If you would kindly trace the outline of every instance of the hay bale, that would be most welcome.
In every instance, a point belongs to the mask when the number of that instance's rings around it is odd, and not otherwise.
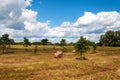
[[[73,50],[72,53],[76,53],[76,50]]]
[[[54,58],[59,58],[63,57],[63,51],[58,51],[54,54]]]

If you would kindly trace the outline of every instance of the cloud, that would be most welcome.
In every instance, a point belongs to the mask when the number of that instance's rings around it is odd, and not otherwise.
[[[35,21],[38,13],[35,11],[30,10],[26,9],[23,9],[22,12],[21,19],[25,21],[25,20],[33,22]]]
[[[85,31],[82,31],[84,36],[85,36],[89,39],[91,38],[88,36],[93,35],[90,37],[95,37],[90,40],[97,41],[99,40],[99,36],[109,30],[120,30],[120,13],[119,13],[116,11],[112,11],[110,12],[100,12],[96,14],[89,12],[85,12],[83,16],[78,18],[78,19],[73,25],[73,27],[77,27],[78,29],[82,29]]]
[[[23,22],[25,21],[21,20],[22,11],[23,12],[26,7],[31,5],[31,1],[33,0],[3,0],[5,1],[1,0],[0,1],[1,1],[0,6],[0,25],[4,25],[4,27],[9,28],[19,29],[23,29],[24,23]]]
[[[104,26],[110,26],[115,25],[113,24],[120,20],[120,14],[118,12],[114,11],[112,12],[103,12],[99,13],[95,16],[97,16],[98,23]]]
[[[90,24],[94,24],[96,20],[96,15],[90,12],[86,12],[85,11],[84,16],[78,18],[78,19],[74,24],[75,27],[81,27],[86,26]]]
[[[50,21],[42,22],[41,22],[37,20],[37,16],[39,13],[30,9],[27,9],[28,6],[32,6],[31,2],[33,1],[31,0],[3,0],[5,1],[0,0],[3,3],[0,3],[0,35],[7,33],[13,38],[17,41],[22,41],[25,36],[29,38],[31,42],[32,41],[39,41],[44,38],[48,38],[50,41],[55,42],[59,42],[61,38],[63,38],[67,39],[68,42],[74,42],[78,40],[80,36],[84,36],[88,39],[92,40],[93,41],[98,41],[101,34],[105,33],[108,30],[120,30],[120,13],[116,11],[106,12],[99,12],[96,14],[95,14],[91,12],[84,12],[84,15],[79,17],[74,23],[70,23],[69,21],[64,21],[59,25],[54,27],[50,26]]]

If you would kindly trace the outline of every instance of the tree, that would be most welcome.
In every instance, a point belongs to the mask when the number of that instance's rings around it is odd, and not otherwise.
[[[74,46],[75,43],[71,42],[66,45],[73,46]]]
[[[87,40],[85,40],[87,39],[81,36],[79,40],[75,43],[75,47],[76,51],[79,51],[80,55],[80,59],[83,59],[83,55],[82,57],[83,53],[84,53],[89,49]]]
[[[120,31],[113,31],[109,30],[111,31],[107,31],[105,34],[101,35],[99,42],[100,45],[107,46],[120,46]]]
[[[107,46],[113,46],[114,44],[114,39],[113,38],[115,37],[114,34],[116,32],[112,31],[107,31],[105,34],[105,41],[107,42],[105,42]]]
[[[99,46],[103,46],[104,45],[105,46],[106,45],[105,36],[106,35],[101,35],[100,38],[99,42]]]
[[[47,45],[48,43],[48,39],[42,39],[41,42],[42,45]]]
[[[10,40],[10,44],[15,44],[15,43],[14,39],[8,39]]]
[[[62,51],[65,52],[66,50],[66,48],[64,47],[66,44],[66,40],[65,39],[61,39],[60,44],[61,48],[62,46]]]
[[[65,39],[61,39],[60,44],[62,46],[66,45],[66,40]]]
[[[0,39],[0,44],[2,45],[3,53],[5,53],[6,49],[6,45],[10,43],[9,36],[8,34],[3,34],[1,38]]]
[[[93,49],[96,54],[97,45],[95,42],[93,45]]]
[[[88,46],[92,46],[96,43],[95,42],[88,40],[87,39]]]
[[[24,40],[23,45],[25,46],[25,50],[27,50],[27,47],[31,45],[31,43],[30,43],[28,38],[24,37]]]
[[[42,43],[38,42],[32,42],[33,45],[40,45]]]
[[[38,50],[38,47],[36,45],[34,48],[34,54],[36,54]]]
[[[14,39],[9,39],[9,48],[11,48],[11,44],[15,44],[15,43]]]
[[[2,48],[2,52],[4,53],[4,50],[2,40],[0,36],[0,48]]]
[[[48,39],[43,39],[42,38],[41,43],[43,46],[43,50],[45,50],[45,45],[49,44],[48,43]]]
[[[115,35],[114,40],[114,45],[116,46],[120,46],[120,31],[116,31],[114,35]]]

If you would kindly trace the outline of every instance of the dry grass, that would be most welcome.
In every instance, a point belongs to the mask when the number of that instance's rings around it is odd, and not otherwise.
[[[89,52],[84,55],[89,59],[87,60],[77,60],[75,59],[78,55],[71,53],[71,52],[73,48],[74,47],[66,46],[68,48],[68,52],[64,53],[64,57],[60,59],[55,59],[53,56],[55,51],[57,50],[61,50],[61,48],[57,46],[56,45],[56,50],[53,49],[53,46],[47,46],[45,51],[42,50],[42,46],[39,46],[39,50],[37,54],[33,54],[33,50],[34,46],[29,47],[28,50],[29,48],[28,52],[24,51],[24,47],[21,45],[17,46],[12,46],[12,49],[7,51],[13,53],[5,54],[1,54],[0,57],[0,80],[119,80],[120,78],[120,49],[119,47],[115,48],[111,47],[99,47],[96,54],[89,54],[93,52],[91,51],[87,51]]]

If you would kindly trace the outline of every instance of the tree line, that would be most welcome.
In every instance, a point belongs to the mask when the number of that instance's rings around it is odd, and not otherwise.
[[[92,41],[88,40],[82,36],[80,38],[76,43],[69,43],[69,45],[66,41],[66,39],[61,39],[59,43],[54,43],[54,44],[51,42],[49,42],[49,40],[47,38],[43,39],[39,42],[35,42],[31,43],[27,37],[25,37],[23,38],[23,42],[17,43],[13,40],[15,39],[10,39],[9,36],[9,34],[3,34],[0,38],[0,47],[2,48],[3,52],[4,53],[5,53],[5,49],[8,48],[10,48],[11,43],[12,44],[16,45],[14,44],[21,44],[25,46],[25,50],[27,50],[27,47],[33,44],[34,45],[45,45],[43,46],[47,45],[58,45],[62,47],[63,51],[64,51],[67,49],[63,46],[68,45],[76,46],[75,47],[75,49],[80,52],[80,56],[81,55],[89,49],[88,46],[93,46],[93,49],[96,50],[97,46],[120,46],[120,31],[115,31],[109,30],[111,31],[108,31],[104,34],[100,36],[99,43],[96,43]]]
[[[4,47],[6,46],[4,45],[7,45],[14,44],[12,45],[17,44],[24,44],[24,42],[28,42],[29,46],[30,44],[33,45],[31,44],[36,45],[62,45],[60,46],[65,45],[72,45],[76,44],[72,42],[71,43],[67,43],[66,40],[67,39],[61,39],[61,41],[57,43],[53,43],[48,40],[47,38],[43,39],[39,42],[33,42],[31,43],[27,37],[24,37],[24,40],[21,42],[15,42],[14,39],[10,39],[9,36],[9,34],[3,34],[0,38],[0,45]],[[120,46],[120,31],[114,31],[110,30],[105,33],[106,34],[101,35],[98,43],[99,46]],[[93,45],[95,43],[93,41],[87,40],[89,46]]]

